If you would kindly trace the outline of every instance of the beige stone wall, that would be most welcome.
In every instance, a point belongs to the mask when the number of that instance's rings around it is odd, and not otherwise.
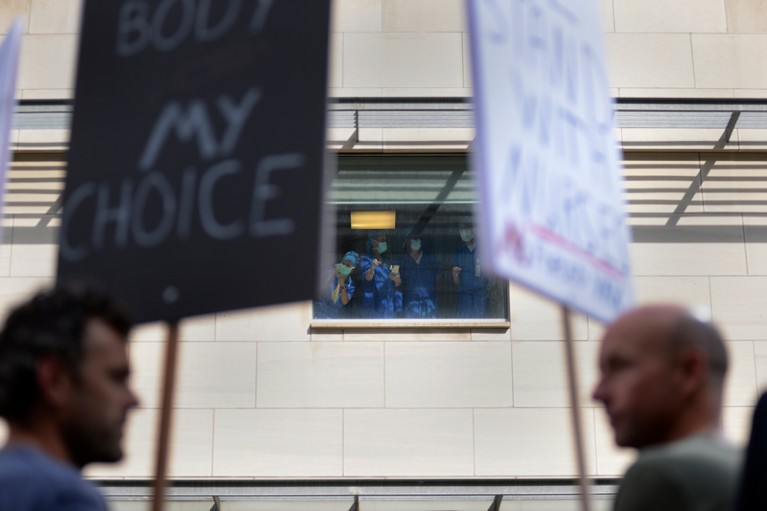
[[[4,34],[14,19],[21,18],[25,28],[18,81],[19,99],[51,99],[72,98],[74,83],[74,72],[77,49],[80,17],[81,0],[3,0],[0,4],[0,34]]]
[[[767,10],[762,0],[598,0],[604,31],[610,77],[615,95],[622,97],[767,97],[767,67],[761,64],[767,59]],[[334,0],[331,51],[330,96],[357,96],[471,96],[471,91],[464,0]],[[79,16],[82,0],[4,0],[0,5],[0,35],[16,15],[23,19],[26,30],[19,86],[22,99],[65,98],[72,96]]]
[[[575,472],[570,438],[559,309],[548,302],[514,286],[510,287],[511,329],[390,330],[362,329],[312,330],[309,302],[190,319],[183,323],[172,476],[187,477],[567,477]],[[727,336],[733,363],[726,390],[725,428],[730,438],[743,442],[756,393],[767,385],[767,195],[763,185],[767,162],[764,153],[689,151],[628,151],[625,158],[626,196],[636,236],[632,251],[637,299],[642,302],[662,300],[709,307]],[[11,170],[4,227],[5,242],[0,249],[0,311],[53,280],[58,222],[55,203],[62,185],[63,167],[52,155],[19,154]],[[143,403],[129,421],[127,461],[117,467],[93,467],[89,474],[104,477],[146,477],[151,475],[164,335],[162,325],[147,325],[136,331],[130,349],[135,372],[133,382]],[[602,324],[576,316],[573,327],[581,377],[581,396],[591,475],[618,476],[631,455],[615,450],[602,412],[588,397],[597,376],[595,361]]]
[[[448,330],[311,330],[311,306],[306,303],[204,317],[184,322],[171,475],[177,477],[561,477],[575,474],[569,429],[559,311],[550,303],[514,287],[510,288],[511,330],[454,329]],[[617,133],[626,151],[627,196],[633,224],[641,235],[632,248],[637,296],[642,302],[662,299],[709,306],[730,340],[733,368],[728,382],[725,424],[729,437],[742,441],[757,392],[767,384],[767,199],[764,132],[738,130],[724,151],[711,152],[720,132],[623,129]],[[600,2],[614,92],[619,96],[766,97],[767,10],[761,0],[604,0]],[[471,95],[464,16],[460,0],[336,0],[332,49],[331,96],[467,96]],[[63,176],[61,156],[22,154],[11,169],[0,256],[0,313],[35,289],[53,281],[58,219],[56,203]],[[0,4],[0,27],[7,26],[12,16],[21,14],[27,25],[20,84],[22,99],[71,97],[79,0],[3,0]],[[117,467],[92,467],[90,475],[106,477],[144,477],[151,476],[163,331],[158,324],[137,330],[130,349],[142,405],[129,422],[127,460]],[[630,456],[614,449],[603,414],[587,397],[596,376],[594,361],[602,326],[579,316],[574,324],[590,475],[619,476]],[[53,149],[62,146],[66,133],[16,132],[18,146]],[[418,139],[418,133],[400,133],[389,140],[396,143]],[[464,131],[456,137],[465,148],[472,134]]]

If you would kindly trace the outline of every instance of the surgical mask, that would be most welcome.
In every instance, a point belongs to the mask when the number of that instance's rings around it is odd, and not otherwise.
[[[421,248],[421,240],[419,239],[412,239],[410,242],[410,249],[413,251],[419,251]]]
[[[377,249],[379,254],[382,254],[388,250],[387,242],[378,242]]]
[[[459,229],[459,235],[463,242],[467,243],[474,239],[474,233],[472,228],[463,228]]]
[[[347,276],[351,274],[352,268],[341,263],[338,263],[336,266],[337,272],[343,276]]]

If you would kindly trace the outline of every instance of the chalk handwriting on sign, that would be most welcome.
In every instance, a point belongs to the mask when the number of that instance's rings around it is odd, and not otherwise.
[[[203,99],[194,100],[186,109],[178,102],[169,103],[161,112],[153,128],[146,146],[139,162],[139,167],[143,170],[149,170],[155,162],[159,153],[173,130],[178,138],[184,141],[195,138],[201,159],[209,160],[218,157],[224,157],[232,152],[240,138],[244,124],[263,95],[259,88],[250,88],[238,103],[226,95],[216,97],[215,108],[226,123],[225,129],[217,142],[212,121],[212,113]]]
[[[482,229],[479,239],[481,252],[487,265],[497,274],[521,283],[585,313],[607,321],[632,304],[628,249],[629,233],[625,221],[618,153],[613,136],[613,108],[603,62],[600,27],[593,0],[479,0],[468,2],[474,71],[477,136],[474,160],[481,197],[478,212]]]
[[[328,0],[127,0],[103,3],[90,0],[86,4],[70,158],[60,239],[59,278],[85,278],[103,282],[133,307],[139,320],[174,319],[188,315],[308,298],[313,295],[317,269],[305,263],[305,251],[319,251],[324,133]],[[99,29],[109,20],[111,30]]]
[[[306,159],[302,153],[271,155],[262,159],[248,178],[252,191],[250,207],[235,220],[223,225],[216,218],[213,196],[216,186],[221,179],[232,177],[242,181],[243,167],[237,159],[228,158],[238,143],[242,129],[260,96],[257,88],[248,91],[242,101],[236,104],[227,96],[218,97],[217,104],[226,126],[218,138],[203,101],[197,100],[185,110],[176,102],[169,103],[162,111],[151,133],[138,165],[139,170],[147,173],[121,182],[114,201],[110,196],[112,191],[109,183],[89,183],[80,187],[69,197],[66,214],[73,217],[88,200],[95,202],[91,243],[84,242],[78,246],[73,245],[66,235],[61,237],[61,249],[66,260],[78,260],[86,257],[90,250],[102,249],[106,243],[107,231],[112,232],[114,246],[124,250],[131,242],[140,247],[152,247],[162,243],[172,236],[179,240],[189,239],[192,235],[193,217],[198,217],[201,231],[211,238],[222,240],[233,239],[248,233],[254,237],[288,235],[293,233],[295,222],[290,218],[266,218],[267,201],[280,199],[280,188],[270,182],[271,173],[281,171],[301,171]],[[197,151],[201,162],[223,159],[202,170],[193,166],[187,167],[173,184],[166,174],[152,167],[169,137],[191,145],[190,150]],[[162,203],[162,213],[152,226],[147,226],[144,217],[149,201],[156,198]]]
[[[234,28],[237,20],[244,16],[248,17],[248,31],[252,34],[260,34],[264,28],[274,0],[259,0],[255,1],[237,0],[163,0],[159,2],[146,0],[130,0],[123,3],[120,9],[117,36],[117,55],[125,57],[132,56],[144,50],[172,51],[189,38],[202,43],[213,42]],[[213,3],[224,4],[224,13],[214,16]]]

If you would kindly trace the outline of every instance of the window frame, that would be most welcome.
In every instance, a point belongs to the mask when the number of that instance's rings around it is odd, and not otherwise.
[[[496,282],[501,284],[500,294],[502,303],[501,308],[502,317],[498,316],[489,318],[465,318],[453,317],[416,319],[412,318],[315,318],[316,300],[312,300],[310,328],[318,330],[377,329],[418,330],[477,330],[505,332],[510,328],[510,297],[509,282],[504,279],[493,278]],[[336,154],[336,160],[338,173],[328,180],[329,190],[336,182],[337,175],[354,170],[385,173],[399,171],[414,166],[419,166],[418,172],[440,171],[455,174],[464,179],[468,178],[474,190],[474,183],[469,166],[469,156],[465,153],[460,153],[376,154]],[[335,224],[339,218],[335,205],[349,206],[357,203],[340,200],[333,200],[329,191],[325,203],[329,208],[330,221]],[[436,198],[442,197],[441,202],[433,201],[429,207],[439,208],[445,204],[444,200],[452,190],[442,190]],[[389,205],[385,200],[370,206],[374,209]],[[327,244],[339,250],[339,239],[337,235],[335,241]],[[476,203],[475,199],[466,203],[471,211]]]

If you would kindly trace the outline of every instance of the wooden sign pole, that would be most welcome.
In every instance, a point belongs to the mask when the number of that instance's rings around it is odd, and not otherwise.
[[[162,511],[164,507],[165,495],[167,480],[167,470],[170,442],[172,419],[172,410],[174,397],[176,374],[178,339],[179,326],[178,322],[173,322],[168,325],[168,338],[166,346],[162,393],[162,401],[158,429],[157,440],[156,463],[152,511]]]
[[[582,511],[590,511],[590,501],[589,482],[586,473],[585,451],[583,443],[583,432],[580,409],[577,371],[575,357],[571,324],[570,308],[563,305],[561,309],[566,351],[566,361],[572,423],[579,480]]]

